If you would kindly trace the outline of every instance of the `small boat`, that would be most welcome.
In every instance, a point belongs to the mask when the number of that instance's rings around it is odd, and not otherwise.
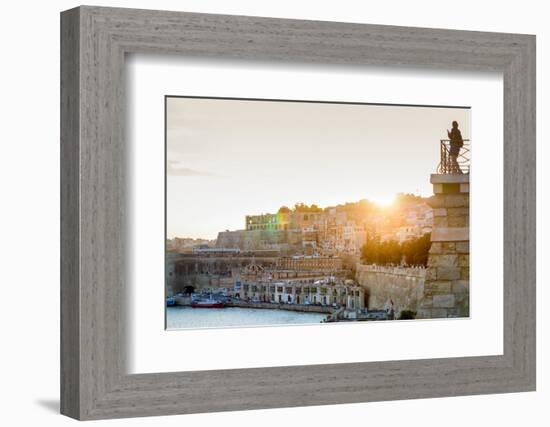
[[[175,297],[167,297],[166,300],[166,306],[174,306],[176,305],[176,301]]]
[[[196,308],[222,308],[226,305],[222,302],[217,300],[211,299],[207,299],[203,300],[194,301],[191,303],[191,307]]]

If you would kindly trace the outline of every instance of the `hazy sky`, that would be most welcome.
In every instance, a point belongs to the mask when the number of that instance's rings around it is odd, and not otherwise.
[[[470,138],[470,109],[259,101],[177,98],[167,98],[167,237],[217,238],[217,231],[243,229],[246,214],[275,213],[281,205],[292,206],[298,202],[324,207],[366,198],[386,204],[399,192],[408,192],[426,196],[431,194],[430,175],[436,169],[439,159],[439,139],[447,138],[446,129],[451,129],[451,122],[457,119],[464,139]]]

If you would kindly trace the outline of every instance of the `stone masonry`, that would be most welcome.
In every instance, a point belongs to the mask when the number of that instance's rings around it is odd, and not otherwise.
[[[418,311],[419,303],[423,299],[425,276],[427,269],[423,268],[381,266],[357,264],[356,269],[356,281],[365,291],[367,310],[382,310],[386,308],[389,300],[393,301],[397,318],[402,310]]]
[[[432,244],[429,254],[424,287],[424,293],[418,308],[417,318],[469,317],[469,183],[469,174],[460,175],[438,174],[432,174],[430,180],[433,185],[434,194],[427,203],[433,208],[434,218],[434,224],[431,237]]]

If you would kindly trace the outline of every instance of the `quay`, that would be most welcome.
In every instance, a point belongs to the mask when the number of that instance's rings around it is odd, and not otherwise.
[[[300,312],[311,312],[325,314],[331,314],[338,310],[337,308],[329,306],[317,305],[306,305],[263,302],[251,302],[243,300],[231,299],[224,302],[225,307],[233,307],[257,309],[270,309]],[[174,298],[177,306],[191,306],[191,297],[182,297],[178,296]]]
[[[358,321],[365,321],[388,320],[389,318],[386,311],[382,310],[369,310],[363,309],[357,310],[350,310],[343,306],[331,306],[315,304],[278,303],[272,302],[249,301],[229,298],[223,301],[225,307],[232,307],[262,310],[277,310],[297,312],[327,314],[326,318],[322,322],[324,323]],[[176,306],[191,307],[192,298],[188,296],[174,296]]]
[[[332,314],[336,309],[328,306],[312,305],[284,304],[264,302],[257,302],[237,301],[233,300],[225,303],[225,307],[238,307],[242,308],[263,309],[273,309],[290,311],[301,312],[312,312],[324,314]]]

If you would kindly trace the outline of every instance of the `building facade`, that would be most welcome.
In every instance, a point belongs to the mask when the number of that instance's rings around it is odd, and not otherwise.
[[[244,280],[238,296],[247,300],[280,304],[316,305],[329,306],[338,306],[350,310],[361,310],[365,308],[365,294],[363,289],[351,280],[345,280],[333,277],[317,278],[301,278],[282,280],[273,279],[255,280]]]
[[[333,256],[304,256],[280,257],[277,261],[277,269],[283,270],[304,271],[335,272],[343,269],[343,263],[341,258]]]

